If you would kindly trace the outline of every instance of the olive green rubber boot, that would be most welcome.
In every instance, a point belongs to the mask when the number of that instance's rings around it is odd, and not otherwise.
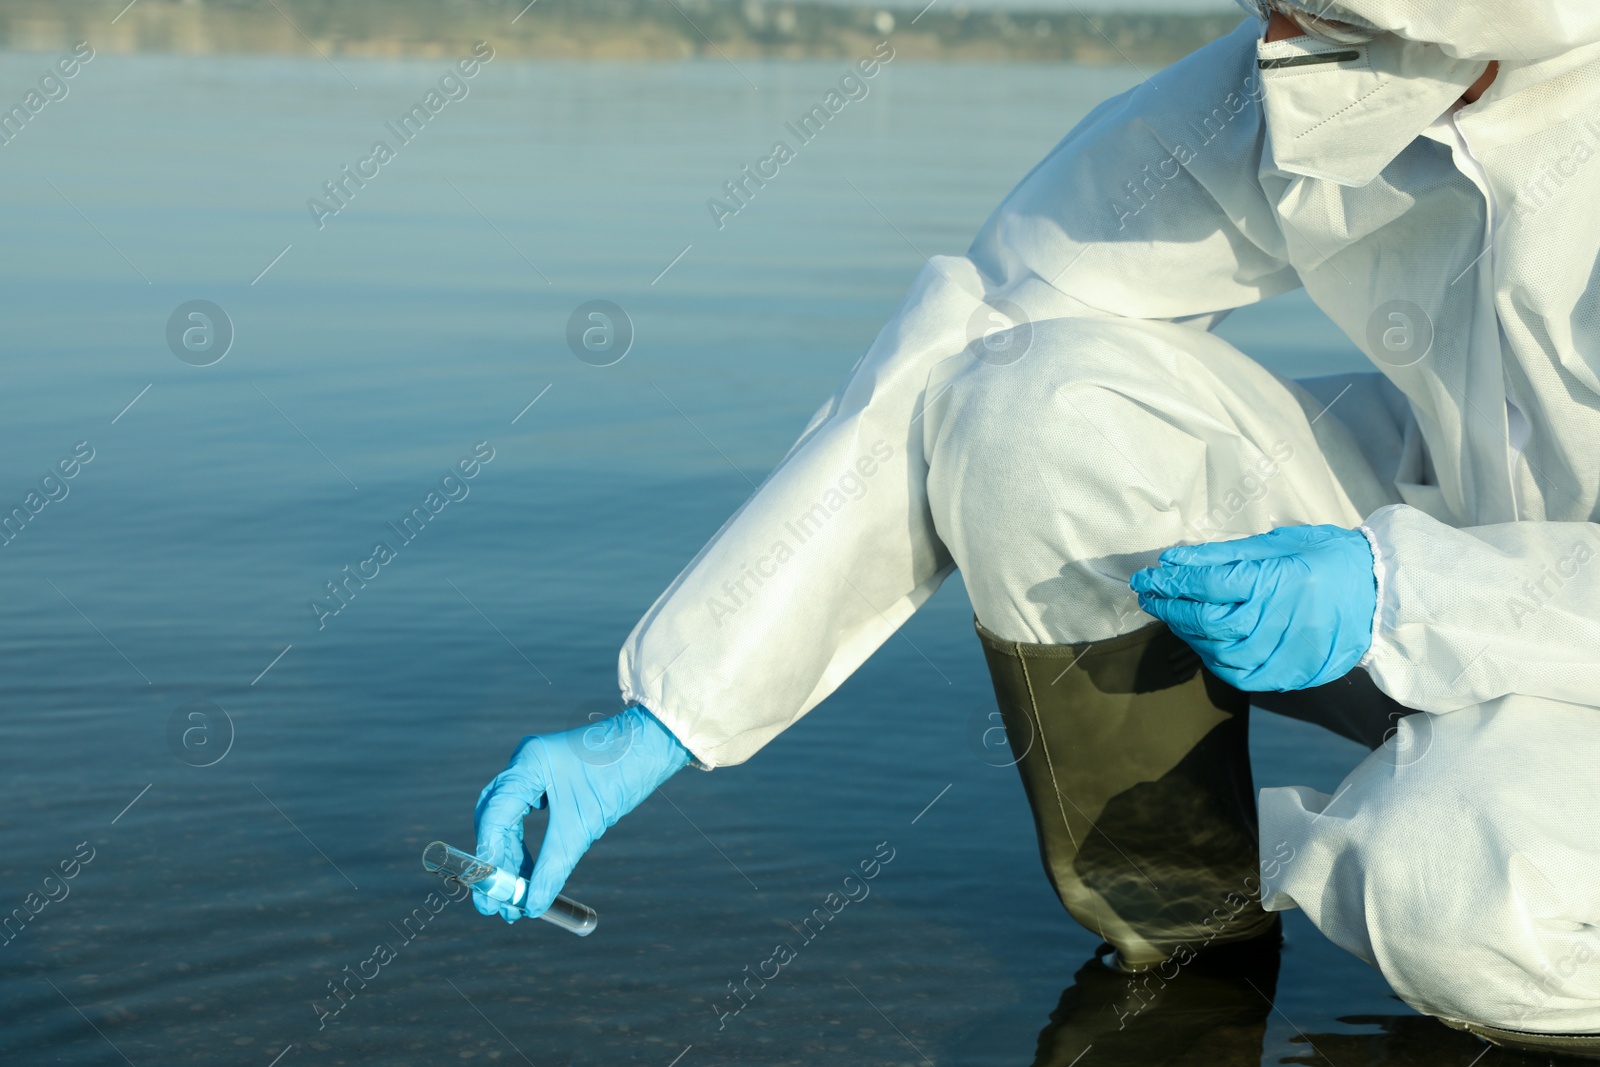
[[[1137,971],[1173,958],[1182,962],[1211,945],[1243,941],[1277,931],[1277,918],[1261,909],[1256,815],[1248,749],[1248,697],[1207,672],[1191,649],[1160,623],[1114,639],[1084,645],[1041,645],[1006,641],[978,626],[1003,722],[1034,817],[1045,871],[1070,915],[1116,948],[1119,967]]]
[[[1495,1045],[1521,1052],[1547,1056],[1553,1055],[1592,1060],[1600,1059],[1600,1034],[1554,1034],[1529,1032],[1441,1018],[1448,1027],[1468,1032]]]

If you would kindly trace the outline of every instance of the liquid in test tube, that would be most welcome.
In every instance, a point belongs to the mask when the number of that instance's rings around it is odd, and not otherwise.
[[[426,869],[443,877],[478,890],[491,899],[521,910],[528,888],[527,880],[504,869],[492,865],[441,841],[432,841],[424,850],[421,861]],[[586,936],[596,929],[598,917],[594,910],[563,895],[558,895],[549,910],[537,916],[579,936]]]

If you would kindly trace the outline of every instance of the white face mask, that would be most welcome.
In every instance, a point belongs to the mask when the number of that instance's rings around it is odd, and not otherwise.
[[[1257,46],[1271,156],[1280,170],[1354,187],[1367,185],[1422,131],[1449,109],[1486,69],[1486,61],[1455,59],[1435,45],[1406,40],[1390,33],[1365,42],[1340,45],[1303,36]]]

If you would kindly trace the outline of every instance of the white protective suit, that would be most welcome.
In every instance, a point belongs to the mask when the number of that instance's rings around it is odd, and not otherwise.
[[[1587,770],[1600,756],[1600,565],[1600,345],[1600,5],[1590,0],[1346,0],[1328,15],[1389,30],[1356,47],[1303,38],[1266,44],[1255,20],[1092,112],[1000,205],[965,256],[930,259],[898,313],[778,467],[641,619],[619,657],[624,698],[651,709],[707,767],[743,761],[832,692],[960,565],[981,624],[1009,641],[1092,642],[1147,626],[1126,581],[1170,544],[1228,539],[1299,521],[1363,527],[1374,545],[1380,586],[1372,647],[1361,665],[1384,693],[1420,715],[1352,774],[1333,801],[1308,789],[1263,792],[1262,849],[1280,858],[1264,880],[1269,908],[1302,906],[1330,939],[1377,965],[1405,999],[1431,1014],[1530,1031],[1600,1032],[1600,798]],[[1372,360],[1379,373],[1299,384],[1282,381],[1207,331],[1227,310],[1300,286]],[[1455,106],[1493,58],[1498,78],[1476,104]]]

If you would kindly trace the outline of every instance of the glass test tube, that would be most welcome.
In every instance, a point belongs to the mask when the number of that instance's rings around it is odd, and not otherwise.
[[[502,868],[496,867],[441,841],[433,841],[425,849],[422,856],[423,866],[431,872],[483,892],[487,897],[521,910],[528,886],[526,880]],[[598,917],[594,910],[563,895],[558,895],[550,909],[537,917],[555,924],[579,936],[586,936],[596,929]]]

